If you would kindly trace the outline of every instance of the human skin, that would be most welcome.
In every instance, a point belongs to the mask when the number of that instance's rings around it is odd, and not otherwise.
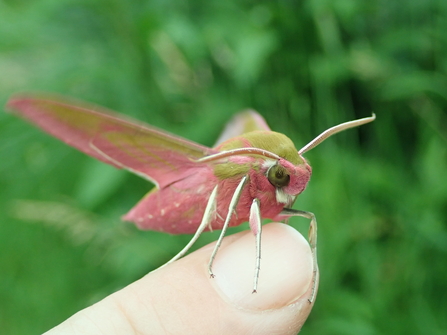
[[[263,226],[261,268],[257,294],[252,292],[255,257],[255,245],[253,233],[247,231],[226,237],[217,255],[213,268],[215,278],[210,278],[207,266],[214,242],[173,263],[156,270],[119,291],[114,293],[95,304],[82,310],[51,330],[45,335],[136,334],[295,334],[300,330],[314,305],[308,301],[312,294],[312,257],[308,242],[294,229],[281,223],[271,223]]]

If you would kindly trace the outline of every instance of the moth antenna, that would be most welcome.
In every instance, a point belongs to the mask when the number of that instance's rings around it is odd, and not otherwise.
[[[258,148],[251,147],[247,148],[243,148],[235,149],[224,151],[195,160],[195,162],[205,163],[215,161],[223,158],[240,155],[257,155],[272,159],[279,160],[281,157],[271,152]]]
[[[337,133],[345,130],[363,125],[370,122],[374,121],[376,117],[373,112],[372,116],[356,120],[346,122],[332,127],[328,129],[319,135],[301,149],[297,152],[301,155],[317,146],[326,139],[331,136]]]

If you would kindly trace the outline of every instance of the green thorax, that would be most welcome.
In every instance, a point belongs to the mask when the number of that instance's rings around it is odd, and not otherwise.
[[[299,155],[293,143],[288,137],[283,134],[271,131],[253,131],[230,139],[224,142],[216,148],[220,151],[229,151],[241,148],[253,147],[265,150],[273,153],[285,159],[294,165],[298,165],[304,162]],[[231,161],[223,163],[217,164],[214,169],[214,173],[218,178],[223,179],[248,173],[250,169],[259,170],[263,160],[248,160],[244,162],[235,162]],[[257,154],[252,157],[262,157]]]

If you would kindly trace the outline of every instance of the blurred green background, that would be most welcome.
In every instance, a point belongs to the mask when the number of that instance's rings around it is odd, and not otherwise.
[[[287,134],[300,148],[320,132],[335,124],[376,113],[376,122],[338,135],[306,154],[315,171],[307,189],[293,207],[314,212],[319,222],[319,259],[321,282],[316,304],[301,334],[445,334],[447,330],[447,189],[446,170],[447,112],[447,0],[397,1],[322,0],[284,1],[54,0],[0,0],[0,102],[3,106],[11,94],[22,91],[55,92],[103,105],[211,147],[230,115],[249,106],[261,112],[273,130]],[[191,237],[140,231],[119,220],[152,186],[144,180],[91,159],[8,114],[0,112],[0,328],[3,334],[39,334],[81,309],[128,284],[170,259]],[[291,223],[305,233],[309,222],[297,218]],[[202,236],[198,247],[216,239],[216,233]]]

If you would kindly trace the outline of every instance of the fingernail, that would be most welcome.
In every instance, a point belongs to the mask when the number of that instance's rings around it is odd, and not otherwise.
[[[312,258],[309,244],[300,233],[290,226],[279,223],[271,223],[263,226],[261,245],[261,265],[257,293],[252,293],[255,269],[255,236],[249,232],[221,248],[217,254],[213,267],[215,285],[227,301],[238,307],[250,310],[264,310],[281,308],[295,302],[307,292],[312,282]]]

